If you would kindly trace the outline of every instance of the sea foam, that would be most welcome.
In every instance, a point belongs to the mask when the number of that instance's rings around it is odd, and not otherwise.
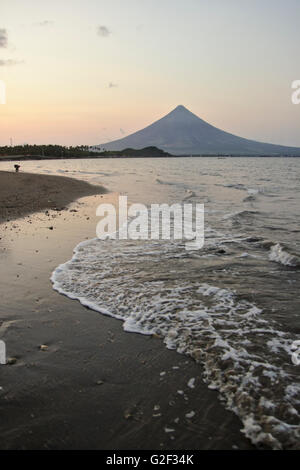
[[[290,266],[295,267],[300,266],[300,260],[299,256],[289,253],[282,245],[278,243],[270,247],[269,260],[274,261],[286,266]]]
[[[78,244],[71,260],[59,266],[53,273],[51,279],[55,290],[73,299],[78,299],[82,304],[99,312],[122,320],[124,331],[160,336],[168,348],[190,356],[204,366],[203,378],[210,388],[218,390],[225,406],[236,413],[243,423],[243,432],[254,444],[275,449],[298,447],[300,440],[300,384],[295,369],[291,362],[291,344],[296,338],[281,330],[277,324],[269,319],[255,303],[240,298],[236,292],[204,281],[205,273],[196,274],[190,269],[193,255],[186,251],[180,243],[153,241],[120,241],[95,239]]]

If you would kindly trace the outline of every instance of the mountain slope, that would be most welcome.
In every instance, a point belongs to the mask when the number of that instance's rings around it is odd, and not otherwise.
[[[102,144],[98,146],[107,150],[122,150],[127,147],[138,149],[150,146],[155,146],[165,151],[175,155],[206,154],[229,154],[270,155],[300,155],[300,148],[282,146],[264,143],[242,138],[221,130],[209,124],[192,113],[183,106],[180,105],[164,117],[143,129],[121,139]]]

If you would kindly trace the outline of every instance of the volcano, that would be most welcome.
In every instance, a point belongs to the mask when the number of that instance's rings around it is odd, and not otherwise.
[[[183,106],[179,104],[175,109],[165,116],[145,128],[118,140],[98,145],[95,147],[111,151],[119,151],[129,148],[138,149],[142,149],[146,147],[154,146],[167,152],[174,155],[214,155],[218,154],[227,155],[283,155],[300,156],[300,148],[283,146],[255,141],[236,136],[217,128],[201,119]]]

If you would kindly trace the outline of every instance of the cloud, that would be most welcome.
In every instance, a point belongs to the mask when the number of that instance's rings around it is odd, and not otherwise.
[[[109,88],[114,88],[118,87],[118,84],[111,82],[109,82],[108,87]]]
[[[123,134],[124,136],[125,132],[121,127],[120,130],[121,134]]]
[[[24,63],[24,61],[14,60],[10,59],[6,60],[1,60],[0,58],[0,67],[3,66],[12,66]]]
[[[100,25],[99,27],[98,25],[97,31],[98,35],[102,37],[108,37],[111,33],[111,32],[106,26],[102,25]]]
[[[43,20],[45,21],[42,21],[34,23],[34,26],[39,26],[43,27],[46,26],[50,26],[54,24],[54,21],[47,20]]]
[[[8,44],[8,39],[7,30],[3,28],[1,28],[0,31],[0,48],[6,48]]]

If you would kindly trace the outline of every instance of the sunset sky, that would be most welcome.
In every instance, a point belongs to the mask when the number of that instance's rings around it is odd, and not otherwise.
[[[299,52],[300,48],[300,0],[40,0],[0,0],[0,79],[6,83],[7,103],[0,106],[0,145],[7,145],[12,137],[14,144],[33,143],[56,143],[68,145],[87,144],[98,144],[116,139],[142,128],[166,114],[180,103],[203,119],[224,130],[247,138],[280,144],[300,146],[300,106],[291,103],[292,81],[300,78]]]

